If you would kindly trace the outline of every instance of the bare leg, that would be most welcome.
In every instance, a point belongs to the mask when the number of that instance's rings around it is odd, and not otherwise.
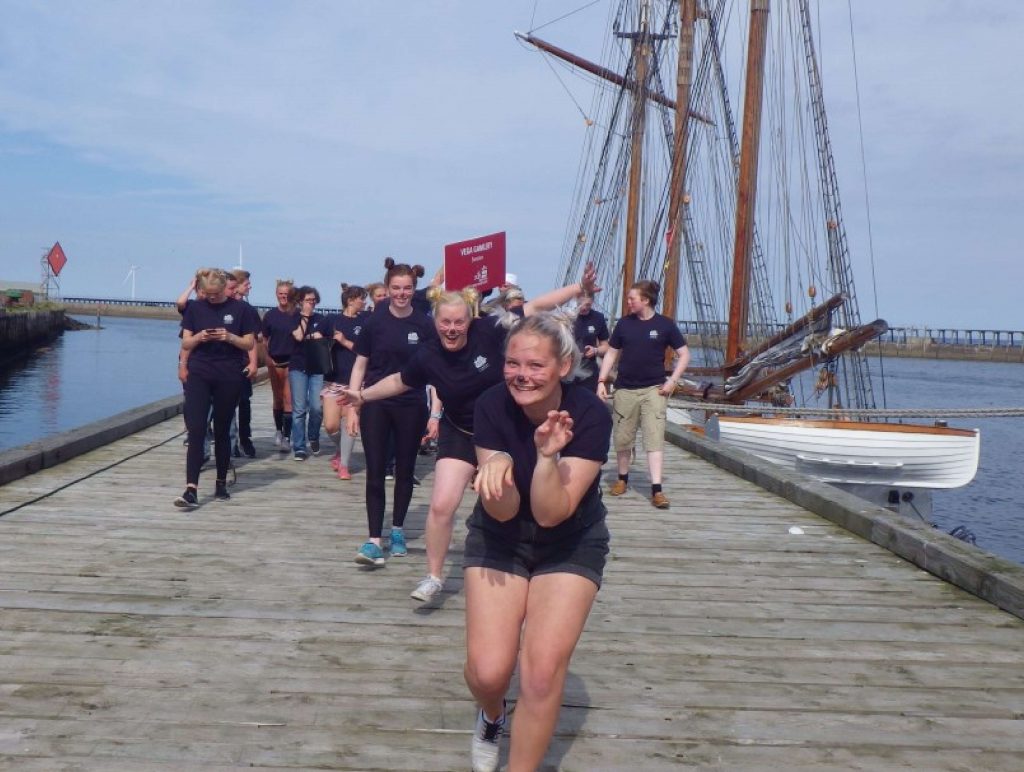
[[[426,522],[425,533],[428,573],[432,576],[441,578],[444,564],[452,537],[454,514],[461,503],[464,493],[474,474],[474,467],[464,461],[453,458],[443,458],[436,461],[434,484]]]
[[[497,719],[500,715],[519,651],[520,633],[526,611],[529,582],[524,578],[490,569],[471,567],[465,569],[467,659],[464,670],[467,685],[489,720]]]
[[[632,452],[631,450],[617,450],[616,454],[617,470],[620,475],[624,475],[628,474]]]
[[[584,627],[598,589],[592,581],[576,574],[555,573],[536,576],[530,579],[520,661],[520,693],[513,719],[509,772],[538,769],[546,752],[557,723],[565,681],[571,657]]]
[[[662,450],[656,451],[649,451],[647,455],[648,461],[648,465],[652,484],[661,484],[662,480],[663,461],[664,455]]]

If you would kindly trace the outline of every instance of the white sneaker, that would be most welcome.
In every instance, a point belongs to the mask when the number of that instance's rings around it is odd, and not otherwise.
[[[274,443],[276,447],[280,447],[284,442],[284,438],[282,433],[279,429],[275,434]]]
[[[428,576],[420,582],[410,595],[414,599],[423,602],[428,602],[441,592],[443,585],[441,580],[433,576]]]
[[[498,769],[499,757],[499,741],[505,721],[506,715],[504,710],[499,718],[495,722],[487,721],[481,708],[478,714],[476,725],[471,744],[471,763],[473,772],[494,772]]]

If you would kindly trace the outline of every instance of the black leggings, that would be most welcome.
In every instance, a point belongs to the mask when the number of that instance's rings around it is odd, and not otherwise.
[[[366,460],[366,502],[370,538],[378,538],[382,535],[385,503],[385,467],[388,461],[389,435],[394,439],[395,477],[392,521],[395,528],[403,526],[411,498],[413,487],[412,479],[419,446],[426,427],[428,408],[424,400],[400,405],[374,402],[365,403],[360,412],[360,428]]]
[[[230,380],[217,380],[204,378],[190,373],[184,385],[184,415],[189,441],[187,456],[186,481],[188,485],[197,485],[203,460],[203,448],[211,404],[213,409],[214,438],[217,480],[225,480],[230,462],[230,427],[244,382],[241,378]]]

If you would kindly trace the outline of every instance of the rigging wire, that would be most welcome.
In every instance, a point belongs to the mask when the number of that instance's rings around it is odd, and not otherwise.
[[[532,27],[536,11],[537,0],[535,0],[534,7],[534,14],[531,18],[531,28],[529,31],[530,34],[570,17],[592,6],[602,2],[602,0],[594,0],[576,9],[556,18],[535,27]]]
[[[853,72],[858,125],[858,132],[863,180],[865,209],[867,226],[868,250],[874,301],[875,317],[879,318],[878,297],[878,289],[875,258],[873,246],[873,233],[867,173],[859,80],[853,16],[851,0],[847,0],[851,49],[853,60]],[[882,400],[883,406],[887,404],[884,370],[884,366],[881,355],[879,354],[880,379],[882,391]]]

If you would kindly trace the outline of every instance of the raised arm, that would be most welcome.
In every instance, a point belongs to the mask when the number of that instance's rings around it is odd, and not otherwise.
[[[524,315],[528,316],[540,311],[549,310],[565,303],[584,292],[596,293],[601,291],[596,285],[596,272],[591,264],[587,264],[584,269],[583,279],[579,282],[552,290],[524,304]]]

